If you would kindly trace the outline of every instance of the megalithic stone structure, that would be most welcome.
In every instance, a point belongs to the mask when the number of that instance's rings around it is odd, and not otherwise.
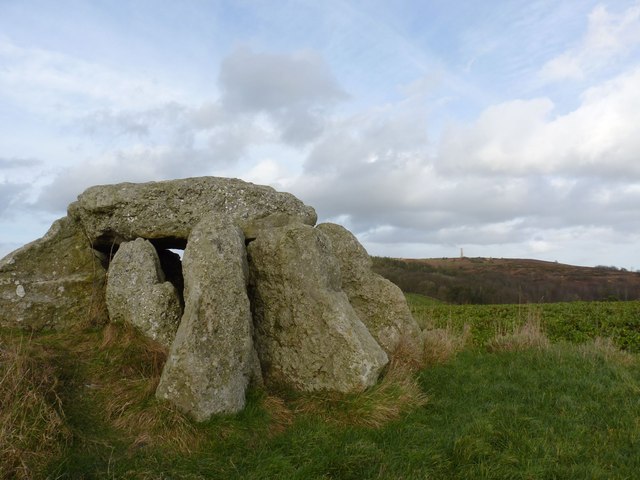
[[[373,385],[403,338],[413,355],[420,356],[422,337],[398,288],[371,272],[368,254],[351,233],[338,225],[324,224],[314,228],[317,217],[314,209],[290,194],[235,179],[200,177],[139,184],[128,183],[90,187],[68,207],[68,216],[55,222],[46,236],[0,259],[0,326],[9,328],[63,329],[86,320],[95,323],[108,312],[112,321],[128,322],[167,349],[168,357],[156,396],[171,402],[200,422],[219,412],[230,413],[244,408],[246,390],[251,383],[309,391],[357,392]],[[185,249],[183,263],[166,248]]]

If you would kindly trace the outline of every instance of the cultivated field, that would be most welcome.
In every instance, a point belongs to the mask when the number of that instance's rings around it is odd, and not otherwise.
[[[610,338],[620,348],[630,352],[640,353],[640,301],[618,302],[570,302],[541,304],[459,305],[447,304],[418,294],[407,294],[412,313],[422,328],[437,328],[450,327],[457,332],[461,332],[465,324],[469,325],[472,343],[477,346],[481,346],[497,333],[507,332],[532,319],[540,322],[546,334],[552,342],[566,341],[573,343],[581,343],[600,337]]]

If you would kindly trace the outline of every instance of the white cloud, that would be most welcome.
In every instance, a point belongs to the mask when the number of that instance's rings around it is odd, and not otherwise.
[[[101,64],[88,62],[78,58],[54,51],[38,48],[27,48],[16,45],[7,39],[0,37],[0,80],[0,97],[10,100],[34,112],[42,112],[60,117],[77,115],[100,106],[106,108],[129,109],[146,108],[157,104],[159,98],[163,102],[184,101],[185,95],[177,90],[163,86],[143,76],[114,69]]]
[[[592,264],[587,255],[570,252],[572,243],[587,244],[591,234],[594,244],[628,245],[640,229],[640,137],[638,127],[640,123],[640,69],[635,69],[585,91],[577,108],[563,115],[557,115],[552,101],[546,98],[511,101],[489,107],[468,125],[451,126],[434,152],[427,133],[425,112],[404,100],[332,122],[310,150],[302,173],[291,185],[292,191],[317,209],[322,220],[340,221],[355,231],[373,253],[401,256],[429,256],[419,252],[435,251],[435,246],[476,246],[477,255],[546,258],[557,254],[581,264]]]
[[[620,14],[610,13],[605,6],[599,5],[589,14],[587,32],[578,44],[567,51],[549,60],[542,68],[538,74],[542,81],[556,81],[568,79],[579,80],[618,61],[628,55],[640,46],[640,3],[636,3]]]
[[[118,102],[119,95],[104,100],[98,93],[89,102],[89,113],[79,113],[68,122],[82,137],[78,140],[92,155],[60,171],[51,183],[43,189],[37,204],[47,210],[62,211],[75,196],[90,185],[128,181],[145,181],[208,174],[214,171],[225,170],[244,159],[248,151],[257,146],[284,142],[295,145],[306,142],[319,135],[324,127],[327,109],[346,96],[335,82],[328,67],[319,55],[309,52],[286,54],[255,53],[245,48],[233,52],[222,64],[220,76],[222,97],[194,104],[170,100],[172,96],[157,91],[158,97],[125,105]],[[242,176],[266,175],[274,182],[284,176],[264,162],[255,166]],[[78,86],[79,90],[74,92],[75,83],[71,82],[67,93],[82,96],[88,93],[84,87]],[[34,63],[49,65],[57,55],[43,54],[46,60]],[[82,63],[63,57],[62,63],[68,62],[85,68]],[[29,55],[14,47],[20,54]]]
[[[27,168],[37,166],[41,164],[42,162],[36,159],[28,158],[0,158],[0,171],[6,169],[14,169]]]
[[[219,82],[222,93],[221,104],[229,113],[250,114],[264,113],[269,115],[280,128],[282,140],[292,144],[304,144],[316,138],[322,131],[326,109],[334,104],[347,98],[346,94],[338,85],[324,59],[315,52],[307,51],[290,54],[257,53],[247,48],[238,48],[221,63]]]
[[[54,178],[53,182],[43,188],[37,203],[40,208],[50,211],[63,212],[71,201],[86,188],[93,185],[127,182],[142,182],[186,177],[201,174],[216,161],[209,151],[163,145],[154,147],[138,144],[123,150],[105,155],[73,166],[63,170]]]
[[[0,215],[6,213],[12,206],[21,202],[29,186],[28,184],[8,182],[0,182]]]
[[[449,171],[517,175],[533,174],[590,175],[640,178],[640,137],[639,133],[640,117],[640,68],[636,68],[602,84],[588,89],[582,96],[582,102],[575,110],[563,115],[553,116],[554,106],[550,99],[517,100],[490,107],[483,112],[472,125],[452,127],[444,134],[440,150],[439,169]]]
[[[75,157],[66,168],[57,170],[51,184],[44,188],[35,208],[60,212],[89,185],[130,181],[143,181],[222,173],[293,192],[317,209],[322,220],[335,219],[353,229],[374,252],[410,256],[422,251],[436,252],[435,246],[465,246],[466,254],[516,256],[566,254],[572,242],[587,245],[590,234],[598,244],[628,244],[640,230],[640,67],[584,90],[577,108],[559,115],[554,96],[514,100],[490,106],[476,116],[470,109],[463,112],[469,123],[451,125],[440,140],[428,116],[441,113],[434,105],[444,92],[457,96],[456,89],[437,93],[435,81],[447,83],[450,77],[422,72],[422,79],[412,83],[406,78],[387,89],[406,98],[374,106],[361,97],[348,115],[334,110],[347,97],[324,58],[315,52],[267,53],[240,48],[232,52],[220,65],[219,98],[194,98],[152,80],[50,51],[18,47],[4,40],[0,44],[0,99],[72,131],[67,150]],[[592,14],[588,36],[553,67],[567,71],[556,76],[587,75],[592,64],[589,55],[623,57],[637,44],[633,27],[638,20],[632,8],[617,17],[600,8]],[[1,206],[28,204],[23,168],[39,166],[9,155],[0,159],[0,168],[8,172],[0,186]],[[459,105],[464,102],[458,96],[451,101]]]
[[[238,48],[222,62],[220,72],[220,84],[222,91],[222,103],[231,110],[244,112],[269,111],[291,108],[291,106],[321,104],[343,100],[346,94],[340,89],[323,59],[317,53],[309,51],[290,54],[257,53],[247,48]]]

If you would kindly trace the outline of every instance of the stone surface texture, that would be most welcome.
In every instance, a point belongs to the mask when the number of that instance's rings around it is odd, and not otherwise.
[[[393,283],[372,271],[372,262],[369,255],[353,234],[339,224],[323,223],[316,227],[329,237],[333,251],[340,263],[342,278],[342,287],[359,317],[388,355],[392,355],[402,341],[402,353],[411,356],[413,360],[418,361],[422,358],[422,335],[421,330],[411,313],[403,292]]]
[[[128,323],[134,326],[148,337],[169,348],[173,341],[182,313],[179,295],[174,285],[167,281],[161,268],[159,258],[155,248],[149,241],[139,238],[134,241],[122,243],[109,265],[106,293],[106,302],[111,321]]]
[[[263,231],[248,247],[252,304],[254,316],[256,345],[266,385],[284,386],[302,391],[326,390],[344,392],[357,392],[374,384],[389,359],[358,317],[341,288],[340,264],[333,254],[330,240],[322,231],[306,225],[298,224]]]
[[[251,184],[240,180],[214,177],[200,177],[140,184],[128,183],[89,187],[68,208],[69,216],[81,223],[94,245],[107,249],[111,244],[134,240],[139,237],[154,240],[159,245],[163,244],[171,248],[183,248],[192,229],[206,213],[215,213],[225,215],[235,220],[242,229],[246,238],[251,239],[262,229],[298,222],[314,225],[317,219],[314,209],[304,204],[291,194],[277,191],[270,187]]]
[[[206,420],[215,413],[230,413],[240,411],[245,406],[245,391],[257,366],[256,354],[253,347],[251,311],[246,289],[248,274],[244,234],[229,217],[208,214],[192,231],[183,258],[183,267],[185,286],[185,311],[156,392],[157,398],[170,400],[182,411],[189,414],[198,421]]]
[[[79,225],[65,217],[56,221],[42,238],[26,245],[0,260],[0,327],[21,327],[31,329],[59,329],[81,322],[92,322],[105,315],[104,296],[105,268],[103,268],[101,255],[94,251]]]

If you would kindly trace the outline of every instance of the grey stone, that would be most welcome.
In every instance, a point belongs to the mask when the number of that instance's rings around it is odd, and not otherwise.
[[[205,214],[216,213],[225,215],[235,220],[242,229],[246,238],[252,240],[261,229],[285,225],[292,222],[299,222],[314,225],[317,218],[315,211],[290,194],[276,191],[272,187],[256,185],[236,179],[209,177],[200,177],[139,184],[127,183],[91,187],[81,194],[68,208],[69,215],[80,222],[95,245],[104,248],[140,237],[153,240],[156,245],[172,248],[183,248],[191,230]]]
[[[298,224],[263,231],[248,247],[252,304],[254,316],[256,347],[260,360],[266,385],[289,387],[302,391],[320,391],[358,392],[374,384],[389,359],[359,319],[342,290],[339,264],[331,249],[331,242],[323,232],[310,226]]]
[[[162,374],[156,393],[157,398],[169,400],[181,410],[199,421],[207,420],[212,414],[237,412],[245,406],[245,391],[256,368],[256,354],[253,346],[251,312],[246,288],[248,272],[244,237],[241,230],[226,216],[208,215],[192,230],[183,258],[183,270],[185,285],[185,311]]]
[[[106,301],[110,319],[114,322],[125,322],[133,325],[148,337],[169,348],[173,341],[182,313],[179,296],[174,286],[165,279],[155,247],[148,241],[143,239],[136,239],[135,241],[122,243],[113,258],[109,267],[106,294]]]
[[[104,304],[104,292],[105,270],[102,265],[103,257],[93,249],[78,224],[65,217],[56,221],[42,238],[26,245],[4,257],[0,262],[0,327],[20,327],[30,329],[58,329],[82,322],[104,321],[106,310]]]
[[[422,335],[421,330],[411,313],[405,297],[399,287],[371,270],[372,262],[367,252],[354,235],[342,226],[330,223],[323,223],[316,227],[330,238],[334,253],[339,260],[342,276],[342,287],[359,317],[385,351],[391,356],[401,346],[403,355],[408,355],[411,360],[419,362],[422,357]]]

